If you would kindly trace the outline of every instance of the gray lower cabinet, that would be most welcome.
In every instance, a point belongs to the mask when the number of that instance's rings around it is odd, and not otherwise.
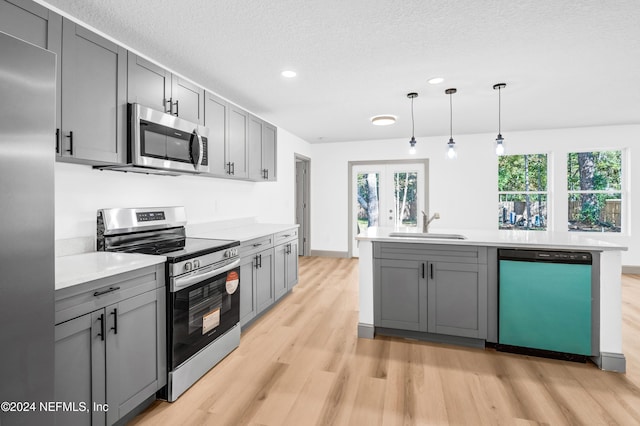
[[[112,425],[156,393],[166,382],[166,298],[164,286],[164,267],[160,265],[81,285],[77,291],[71,288],[56,294],[55,359],[55,401],[85,403],[87,410],[56,412],[56,425]]]
[[[114,164],[126,161],[126,119],[127,53],[124,48],[67,19],[63,19],[62,28],[62,39],[61,72],[62,86],[57,119],[58,129],[56,148],[59,160],[95,164]]]
[[[423,270],[425,266],[424,262],[412,260],[376,259],[374,264],[376,281],[376,296],[374,300],[374,322],[376,326],[390,328],[417,331],[427,331],[427,284]]]
[[[483,339],[487,338],[487,252],[485,247],[444,246],[399,243],[374,243],[374,322],[376,327],[381,327]]]
[[[249,179],[257,181],[273,181],[277,180],[276,160],[277,150],[277,128],[274,126],[250,114],[249,119]]]
[[[131,103],[138,103],[156,110],[172,114],[196,124],[204,124],[204,102],[205,96],[204,89],[139,56],[129,51],[128,56],[128,67],[127,72],[128,78],[127,101]]]
[[[280,298],[293,288],[298,282],[298,229],[296,228],[279,233],[275,235],[275,271],[274,275],[275,287],[275,296],[276,300]]]
[[[241,261],[240,268],[240,323],[243,327],[275,302],[274,273],[274,259],[273,236],[269,235],[241,243],[240,252]]]
[[[434,333],[476,338],[487,338],[487,265],[447,262],[434,262],[429,264],[429,268],[433,268],[433,272],[428,281],[428,331]]]

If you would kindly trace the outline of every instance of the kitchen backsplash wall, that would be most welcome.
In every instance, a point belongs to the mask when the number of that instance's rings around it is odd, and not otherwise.
[[[118,207],[138,207],[176,205],[185,205],[188,222],[192,224],[240,218],[272,223],[295,223],[295,194],[295,153],[310,157],[310,144],[282,129],[278,129],[278,181],[260,183],[194,176],[161,176],[94,170],[90,166],[62,163],[55,164],[55,209],[56,221],[55,226],[56,240],[96,238],[96,209]]]

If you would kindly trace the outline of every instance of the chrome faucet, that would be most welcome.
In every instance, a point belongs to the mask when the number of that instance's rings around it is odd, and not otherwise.
[[[422,210],[423,220],[423,233],[428,233],[428,227],[431,222],[435,219],[440,219],[440,216],[438,212],[434,213],[432,217],[428,219],[427,218],[427,214],[423,211]]]

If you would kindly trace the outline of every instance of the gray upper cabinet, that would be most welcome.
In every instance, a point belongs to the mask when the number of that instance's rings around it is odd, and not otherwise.
[[[93,164],[120,163],[125,160],[126,132],[126,67],[127,57],[125,49],[66,19],[63,19],[62,31],[61,90],[57,120],[59,132],[57,144],[58,158],[63,160]]]
[[[228,142],[227,173],[233,177],[242,178],[248,178],[248,158],[247,160],[248,151],[249,117],[247,112],[233,105],[229,104],[228,115],[229,113],[228,130]]]
[[[44,7],[28,0],[0,0],[0,31],[4,32],[13,36],[54,52],[60,53],[60,38],[61,24],[62,20],[60,16]]]
[[[197,124],[204,124],[204,106],[205,92],[202,88],[137,55],[129,52],[128,65],[128,84],[127,99],[129,103],[139,103],[148,107],[174,115]]]
[[[21,39],[58,54],[56,82],[56,99],[61,99],[61,63],[60,59],[62,38],[62,17],[42,6],[29,0],[0,0],[0,31]],[[52,134],[52,147],[56,146],[59,151],[59,146],[53,145],[59,143],[57,138],[54,142]],[[60,112],[58,107],[57,113],[58,117]]]
[[[277,131],[276,127],[250,114],[249,121],[249,179],[257,181],[275,181],[277,177],[276,170],[277,138]]]
[[[167,70],[131,52],[128,52],[128,84],[127,99],[129,103],[138,103],[158,111],[169,112],[169,107],[168,103],[171,96],[171,73]]]
[[[230,156],[229,125],[229,114],[230,108],[227,102],[215,95],[209,92],[205,92],[205,117],[204,124],[207,129],[210,174],[216,176],[231,176],[232,169]],[[246,145],[246,140],[241,142]]]

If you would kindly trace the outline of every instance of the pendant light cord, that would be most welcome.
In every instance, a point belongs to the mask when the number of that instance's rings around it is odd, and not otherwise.
[[[449,94],[450,98],[450,137],[452,140],[452,93]]]
[[[499,93],[499,134],[501,134],[501,87],[498,87]]]
[[[411,99],[411,108],[412,126],[412,138],[416,137],[415,136],[414,125],[414,110],[413,106],[414,98],[413,96]]]

